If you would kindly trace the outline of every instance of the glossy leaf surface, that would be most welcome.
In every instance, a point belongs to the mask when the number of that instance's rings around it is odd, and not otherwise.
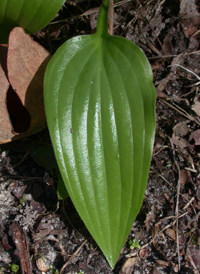
[[[76,37],[68,41],[60,47],[48,65],[45,77],[44,90],[45,107],[50,134],[60,170],[69,194],[79,214],[93,237],[105,255],[111,266],[113,268],[141,206],[147,181],[154,139],[155,127],[155,107],[156,93],[153,84],[151,68],[145,55],[134,43],[121,37],[110,36],[107,31],[107,14],[108,2],[104,0],[99,15],[96,35]]]
[[[45,27],[53,18],[57,13],[62,6],[65,0],[31,0],[0,0],[0,43],[7,43],[9,34],[12,29],[17,26],[24,28],[30,35],[37,31]]]

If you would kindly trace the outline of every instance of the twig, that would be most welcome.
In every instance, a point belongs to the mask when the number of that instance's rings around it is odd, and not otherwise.
[[[194,117],[189,114],[184,110],[178,106],[174,104],[174,105],[171,104],[164,100],[160,98],[158,99],[163,102],[170,107],[178,112],[185,117],[191,121],[192,121],[198,124],[199,125],[200,125],[200,121],[199,123]]]
[[[15,168],[22,164],[26,158],[29,154],[27,151],[25,154],[19,162],[12,167]]]
[[[165,177],[160,174],[157,175],[164,180],[171,188],[175,189],[173,185],[166,179],[165,178]]]
[[[188,203],[183,207],[183,210],[186,210],[192,203],[195,199],[193,196]]]
[[[156,56],[148,57],[149,60],[154,59],[159,59],[164,58],[162,59],[167,58],[178,57],[179,55],[179,57],[191,55],[193,54],[200,55],[200,51],[193,51],[195,52],[186,53],[182,53],[178,55],[175,55],[171,54],[173,55],[168,55]]]
[[[178,64],[176,64],[168,66],[171,67],[177,66],[190,73],[193,75],[200,81],[200,76],[195,73],[192,71]]]
[[[111,35],[113,35],[113,30],[114,14],[114,0],[109,0],[108,13],[108,33]]]
[[[194,173],[197,173],[197,170],[193,168],[185,167],[184,169]]]
[[[192,223],[197,221],[200,216],[200,210],[193,218],[189,220],[188,224],[188,228],[189,226],[190,228]]]
[[[15,179],[20,179],[20,181],[24,181],[28,180],[26,181],[33,180],[41,180],[42,182],[43,178],[41,177],[26,177],[18,175],[3,175],[1,176],[0,177],[0,182],[3,180],[8,181],[6,180]]]
[[[157,233],[159,233],[163,232],[169,228],[174,226],[176,224],[176,220],[175,220],[170,224],[165,226],[162,230]],[[180,216],[177,218],[179,219],[183,217],[189,213],[187,212],[184,213]],[[175,218],[176,218],[176,216],[170,216],[169,219],[172,218],[170,219]],[[165,217],[164,219],[166,219]]]
[[[196,77],[199,81],[193,84],[193,85],[198,86],[200,83],[200,79],[199,75],[198,75],[192,71],[178,64],[173,64],[175,65],[171,65],[168,67],[172,66],[171,67],[177,66],[190,73]]]
[[[137,255],[139,251],[147,247],[151,244],[153,243],[153,238],[152,240],[150,236],[150,238],[151,240],[146,244],[140,247],[136,252],[126,255],[126,259],[127,258],[133,257]],[[175,219],[171,224],[167,225],[161,230],[156,234],[158,234],[165,231],[166,230],[171,227],[175,225],[176,221]],[[162,219],[158,222],[155,224],[158,224],[166,220],[170,220],[171,219],[176,218],[176,216],[168,216],[170,217],[166,217]],[[183,217],[188,214],[186,211],[185,213],[179,216],[178,219],[182,218]]]
[[[153,155],[154,157],[158,155],[159,153],[169,147],[167,146],[163,146],[165,145],[161,146],[161,147],[157,152],[153,153]]]
[[[194,274],[199,274],[199,272],[193,260],[191,252],[189,248],[187,249],[188,253],[188,257],[192,266],[193,266],[194,270]]]
[[[70,219],[68,215],[67,214],[66,210],[65,209],[65,200],[63,199],[61,203],[62,207],[62,210],[67,220],[74,230],[76,230],[76,229]]]
[[[68,19],[64,19],[57,21],[55,21],[48,24],[51,25],[63,23],[67,22],[72,19],[84,17],[82,16],[88,16],[98,12],[99,10],[99,8],[94,8],[92,9],[91,9],[85,12],[80,15],[75,16],[67,18]],[[123,0],[119,2],[115,4],[114,3],[114,8],[120,6],[124,4],[133,1],[131,0]]]
[[[177,161],[175,157],[175,153],[173,143],[170,137],[169,139],[172,149],[173,155],[173,159],[176,166],[178,172],[178,176],[177,191],[176,207],[175,211],[176,219],[176,236],[177,246],[178,262],[178,266],[179,272],[181,267],[180,262],[180,257],[179,240],[178,226],[179,226],[178,220],[179,218],[179,204],[180,188],[180,168]]]
[[[161,10],[161,6],[165,3],[166,0],[164,0],[160,2],[158,8],[157,7],[156,12],[154,18],[156,17]]]
[[[67,265],[77,256],[83,246],[86,244],[87,240],[85,240],[81,245],[73,254],[66,262],[62,267],[59,273],[60,274],[62,274]]]
[[[195,198],[191,198],[191,200],[188,200],[184,195],[180,193],[180,194],[182,197],[187,203],[184,207],[183,210],[185,210],[191,205],[192,208],[195,214],[196,214],[196,212],[193,206],[192,207],[192,202],[193,202]],[[169,186],[175,190],[175,187],[163,176],[151,168],[152,171],[159,177],[163,179],[163,181],[165,181]],[[185,169],[187,169],[186,167]]]

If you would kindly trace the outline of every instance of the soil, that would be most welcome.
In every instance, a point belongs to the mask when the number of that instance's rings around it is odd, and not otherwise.
[[[200,50],[199,46],[200,2],[196,0],[162,0],[152,1],[140,0],[134,1],[123,0],[116,4],[114,16],[114,34],[125,37],[140,46],[147,56],[152,67],[157,94],[156,112],[157,118],[156,137],[148,183],[142,207],[134,224],[114,270],[111,270],[105,258],[85,228],[69,199],[65,202],[60,202],[57,197],[55,186],[56,181],[55,174],[38,164],[39,160],[33,157],[33,151],[27,147],[25,140],[17,141],[1,146],[0,165],[0,273],[37,273],[46,272],[51,274],[58,273],[96,273],[115,274],[120,273],[133,274],[146,273],[157,274],[180,273],[200,273],[200,267],[200,129],[200,97],[199,93],[200,75]],[[67,1],[55,19],[43,30],[33,35],[33,38],[53,54],[60,45],[68,39],[77,35],[94,33],[96,27],[97,11],[101,1],[93,1],[78,0]],[[28,137],[29,144],[40,140],[40,135]]]

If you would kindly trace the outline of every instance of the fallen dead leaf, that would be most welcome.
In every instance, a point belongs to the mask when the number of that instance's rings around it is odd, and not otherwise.
[[[130,257],[132,258],[128,258],[123,265],[120,271],[120,274],[131,274],[133,271],[138,259],[138,257]]]
[[[146,216],[145,225],[145,226],[148,232],[149,230],[150,232],[151,227],[151,223],[155,218],[155,208],[156,207],[152,206],[151,211],[148,212]]]
[[[11,124],[9,115],[7,109],[6,103],[7,92],[9,88],[9,83],[6,76],[6,62],[7,50],[7,46],[5,45],[0,45],[0,88],[1,86],[0,93],[0,142],[10,139],[13,137],[12,128],[12,124]]]
[[[9,38],[9,42],[7,62],[8,78],[13,89],[16,94],[19,98],[22,104],[31,116],[30,125],[28,129],[24,134],[25,136],[38,132],[46,127],[46,119],[44,110],[43,93],[43,80],[46,67],[51,57],[49,53],[40,45],[32,39],[30,35],[26,34],[22,28],[16,26],[11,32]]]
[[[192,109],[199,117],[200,115],[200,106],[199,95],[197,95],[194,100],[194,104],[192,105]]]
[[[191,141],[193,139],[195,141],[195,145],[200,145],[200,129],[199,129],[195,131],[191,134],[190,139]]]
[[[180,186],[180,190],[182,193],[185,187],[185,185],[188,180],[188,173],[185,169],[181,169],[180,172],[179,178]]]
[[[182,137],[186,136],[189,132],[189,129],[187,124],[191,121],[187,120],[185,121],[184,121],[175,125],[173,128],[173,131],[176,136]]]
[[[184,139],[180,137],[176,136],[173,132],[172,136],[172,140],[173,144],[174,144],[182,149],[188,146],[188,142]]]
[[[22,28],[17,27],[12,30],[9,39],[9,45],[0,45],[0,84],[1,88],[0,111],[0,143],[6,143],[35,133],[40,131],[46,127],[46,119],[44,110],[43,93],[43,80],[46,67],[51,57],[47,51],[30,37],[30,35],[26,34]]]
[[[172,38],[173,38],[171,34],[172,33],[168,33],[165,37],[164,40],[164,42],[162,46],[162,52],[167,55],[168,54],[173,54],[173,49]]]
[[[188,177],[188,174],[186,170],[185,169],[181,169],[183,170],[180,170],[180,176],[179,181],[180,179],[180,184],[184,185],[187,181]]]
[[[187,249],[187,255],[190,261],[190,262],[194,268],[196,270],[200,271],[200,250],[194,246],[189,246]]]
[[[161,260],[155,260],[157,264],[158,264],[162,266],[169,266],[170,264],[171,263]]]
[[[25,108],[17,94],[13,89],[11,85],[10,86],[7,92],[6,100],[7,110],[9,114],[11,122],[13,128],[12,132],[14,137],[20,133],[26,132],[30,126],[31,116],[27,109]]]
[[[166,235],[170,237],[171,239],[175,241],[176,239],[176,233],[174,229],[169,229],[171,228],[168,229],[165,231]]]
[[[181,0],[180,3],[180,16],[182,17],[186,17],[188,18],[183,19],[181,23],[182,23],[184,33],[186,38],[189,38],[192,34],[198,30],[198,26],[200,23],[200,15],[198,11],[197,5],[195,0],[189,0],[191,1],[185,0]]]
[[[182,63],[182,58],[179,56],[175,56],[177,57],[174,57],[171,64],[171,68],[170,72],[167,76],[167,77],[162,79],[159,83],[159,84],[156,89],[157,93],[157,97],[164,98],[165,98],[165,95],[164,97],[163,92],[166,88],[169,82],[170,81],[174,80],[176,78],[175,73],[176,69],[176,65],[179,64],[181,65]]]
[[[157,97],[158,98],[167,98],[167,95],[159,89],[156,89]]]
[[[157,268],[154,267],[152,271],[151,270],[151,274],[160,274],[160,273]]]

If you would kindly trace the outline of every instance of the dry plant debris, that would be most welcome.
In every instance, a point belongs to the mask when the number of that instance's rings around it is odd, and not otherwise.
[[[27,34],[26,34],[22,28],[18,27],[12,30],[9,37],[9,41],[8,45],[0,45],[1,51],[0,71],[1,91],[1,102],[0,109],[1,107],[0,120],[2,124],[0,134],[0,143],[6,143],[35,133],[45,128],[46,128],[46,120],[44,111],[43,94],[43,79],[46,66],[51,57],[47,50],[46,50],[36,42]]]

